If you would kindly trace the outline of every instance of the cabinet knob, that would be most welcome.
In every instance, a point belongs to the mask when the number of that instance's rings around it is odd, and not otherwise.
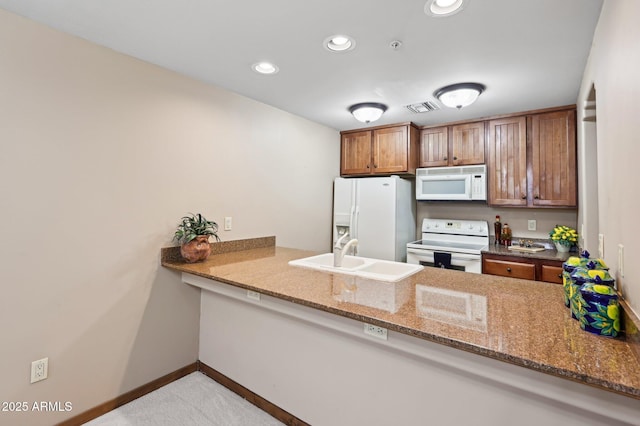
[[[506,268],[507,272],[511,272],[513,270],[509,267]]]
[[[521,197],[524,201],[527,197],[526,194],[524,195],[522,195]]]
[[[540,198],[539,195],[535,195],[534,198],[535,199],[539,199]]]
[[[562,274],[558,274],[557,276],[558,278],[562,278]]]
[[[458,158],[454,156],[453,160],[457,160]]]
[[[370,167],[370,166],[368,163],[366,167],[368,170]]]
[[[378,167],[375,163],[374,166],[374,168],[377,168]]]
[[[449,159],[446,157],[444,157],[443,160],[446,161]]]

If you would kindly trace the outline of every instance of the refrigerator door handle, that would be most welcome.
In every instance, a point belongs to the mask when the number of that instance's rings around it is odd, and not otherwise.
[[[355,230],[354,225],[355,227],[355,207],[356,206],[352,205],[350,210],[349,223],[349,229],[350,237],[354,239]]]

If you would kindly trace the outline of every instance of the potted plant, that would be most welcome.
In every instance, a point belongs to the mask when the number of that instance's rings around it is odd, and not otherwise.
[[[577,244],[578,237],[578,233],[573,229],[567,226],[556,225],[553,230],[549,234],[551,239],[554,243],[558,252],[568,252],[573,246]]]
[[[204,260],[210,255],[211,249],[209,242],[209,237],[213,237],[217,241],[221,241],[217,234],[218,227],[217,223],[208,220],[200,214],[195,215],[191,213],[189,216],[184,216],[175,231],[174,240],[181,244],[181,255],[188,263],[192,263]]]

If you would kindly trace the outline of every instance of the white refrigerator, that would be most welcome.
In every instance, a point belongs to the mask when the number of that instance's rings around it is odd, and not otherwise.
[[[415,213],[416,205],[413,181],[402,179],[397,176],[384,177],[352,178],[336,178],[334,184],[333,248],[336,242],[345,232],[349,232],[349,236],[343,240],[343,244],[354,237],[358,240],[356,251],[357,256],[386,260],[406,262],[406,244],[415,240],[416,220]]]

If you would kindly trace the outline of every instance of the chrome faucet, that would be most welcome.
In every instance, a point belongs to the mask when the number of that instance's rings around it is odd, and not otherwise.
[[[334,247],[334,267],[341,267],[344,256],[347,254],[349,249],[353,248],[355,255],[355,248],[358,243],[358,239],[351,239],[343,245],[343,240],[348,237],[349,233],[345,232],[337,241]]]

